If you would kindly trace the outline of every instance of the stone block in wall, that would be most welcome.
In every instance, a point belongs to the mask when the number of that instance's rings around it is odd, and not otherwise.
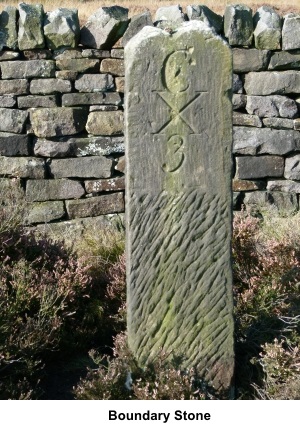
[[[47,94],[64,93],[68,93],[72,91],[72,86],[70,81],[69,80],[50,78],[46,78],[48,79],[33,79],[30,83],[30,93],[33,94],[42,94],[46,95]]]
[[[262,190],[266,188],[266,182],[262,181],[248,180],[234,179],[232,183],[232,188],[234,192],[247,191],[251,191]]]
[[[66,211],[64,207],[64,203],[61,201],[49,201],[45,202],[42,202],[29,205],[26,209],[26,214],[24,218],[24,224],[27,225],[39,223],[46,223],[63,218],[66,214]]]
[[[18,45],[20,50],[27,50],[40,48],[44,48],[45,44],[43,30],[43,26],[44,12],[43,7],[40,3],[35,5],[31,4],[19,3],[19,24],[18,41]]]
[[[300,69],[300,51],[295,50],[297,51],[292,51],[290,52],[286,51],[274,52],[271,57],[269,65],[269,70],[281,70],[296,69]]]
[[[116,77],[115,79],[116,91],[120,93],[124,93],[125,83],[125,78],[123,77]]]
[[[18,46],[17,25],[17,9],[12,6],[6,6],[0,14],[0,50],[7,48],[15,50]]]
[[[233,112],[233,125],[243,126],[254,127],[262,127],[262,122],[260,118],[256,115],[251,115],[245,114],[238,112]]]
[[[0,156],[24,156],[29,155],[29,136],[25,134],[19,134],[3,132],[0,132]]]
[[[92,72],[96,73],[99,72],[100,63],[99,59],[80,58],[78,59],[66,59],[56,60],[56,67],[60,70],[69,70],[73,72],[81,73],[88,72]]]
[[[85,194],[85,190],[81,183],[77,181],[68,179],[41,179],[39,180],[28,180],[26,184],[26,200],[30,202],[38,201],[57,200],[73,199],[77,199],[81,197]]]
[[[298,118],[294,120],[294,129],[296,130],[300,130],[300,118]]]
[[[20,54],[19,52],[7,51],[4,51],[0,52],[0,62],[3,61],[11,61],[16,60],[20,58]]]
[[[106,58],[110,58],[111,56],[111,51],[109,50],[88,49],[87,49],[82,49],[82,57],[85,58],[97,58],[101,59]]]
[[[285,163],[284,177],[288,179],[296,180],[300,180],[300,154],[297,154],[286,158]]]
[[[190,21],[191,20],[199,20],[203,22],[207,25],[212,28],[219,34],[222,32],[223,28],[223,17],[217,14],[204,5],[188,5],[186,11],[187,9],[187,15]]]
[[[72,135],[76,134],[84,130],[86,122],[87,114],[86,109],[79,107],[58,107],[56,108],[42,108],[32,109],[30,113],[30,118],[33,131],[37,137],[48,137]]]
[[[0,175],[4,175],[11,176],[19,178],[27,178],[40,179],[44,178],[45,174],[45,164],[44,160],[38,158],[32,157],[10,157],[0,156]]]
[[[91,181],[93,180],[86,181],[84,182],[86,191],[88,193],[107,192],[116,191],[120,191],[125,190],[125,178],[124,176],[122,177],[115,177],[107,179],[102,179]]]
[[[244,109],[246,105],[247,100],[247,96],[243,94],[233,94],[232,99],[233,110],[235,110]]]
[[[72,9],[60,8],[47,13],[44,21],[44,32],[46,43],[49,49],[54,50],[63,47],[70,47],[74,48],[77,46],[80,36],[80,28],[77,9]]]
[[[118,106],[108,104],[110,105],[90,105],[89,108],[89,112],[100,111],[116,111],[118,110]]]
[[[117,164],[115,167],[115,170],[122,173],[125,173],[126,164],[125,163],[125,156],[120,156],[122,157],[119,157]]]
[[[291,118],[291,119],[296,117],[298,113],[298,108],[296,102],[292,99],[285,96],[276,95],[272,96],[247,96],[247,100],[246,109],[249,114],[254,114],[260,117],[274,117]]]
[[[60,71],[56,71],[55,76],[57,79],[70,80],[70,81],[73,80],[73,81],[76,80],[77,76],[78,76],[78,72],[75,72],[71,70],[62,70]]]
[[[96,136],[90,136],[86,138],[70,138],[69,141],[75,147],[74,151],[77,157],[82,156],[93,155],[95,156],[100,155],[104,156],[105,155],[117,154],[124,153],[125,149],[124,137]]]
[[[14,80],[0,80],[0,94],[10,94],[15,95],[28,94],[29,90],[29,83],[27,79],[16,79]]]
[[[285,155],[293,151],[300,149],[300,132],[293,130],[280,130],[265,128],[257,129],[259,128],[241,127],[233,127],[233,150],[234,154],[249,155],[266,154]]]
[[[115,112],[93,112],[89,113],[88,120],[87,119],[86,129],[90,134],[95,135],[116,135],[123,134],[124,130],[124,116],[122,111],[117,111]]]
[[[243,73],[253,71],[257,71],[266,70],[268,67],[269,59],[270,55],[270,51],[266,50],[252,49],[248,49],[232,48],[233,58],[233,71],[237,73]]]
[[[300,14],[289,13],[284,17],[284,21],[282,31],[282,49],[287,50],[300,49]]]
[[[26,96],[22,96],[18,97],[17,101],[18,101],[18,109],[45,107],[43,108],[50,107],[57,107],[58,105],[58,101],[56,95],[39,96],[30,95]]]
[[[47,60],[52,59],[52,52],[46,49],[29,49],[31,50],[26,50],[22,52],[23,57],[27,60]]]
[[[242,5],[227,5],[225,9],[224,18],[224,33],[228,41],[231,46],[251,46],[253,37],[253,27],[252,10],[248,6]]]
[[[153,24],[150,11],[145,11],[145,12],[134,16],[131,18],[128,26],[122,38],[121,42],[123,47],[125,47],[129,40],[139,32],[143,27],[148,26],[153,26]]]
[[[233,84],[232,89],[233,93],[237,93],[242,94],[243,92],[243,83],[241,77],[237,74],[233,73]]]
[[[122,192],[118,192],[109,194],[77,200],[70,200],[66,201],[66,206],[68,214],[70,219],[81,217],[86,217],[117,213],[124,212],[125,207],[124,202],[124,197]]]
[[[272,191],[279,191],[287,193],[300,193],[300,182],[298,182],[290,180],[276,180],[274,181],[268,181],[267,188],[267,190]]]
[[[56,61],[61,60],[81,59],[83,58],[82,51],[82,49],[80,48],[69,48],[61,47],[61,48],[54,50],[53,54],[52,55],[53,57]]]
[[[252,72],[248,73],[245,77],[245,83],[244,87],[248,95],[262,95],[283,94],[300,93],[300,71],[275,71],[273,72]]]
[[[89,17],[85,25],[81,29],[80,43],[85,46],[100,49],[110,49],[120,37],[123,36],[128,24],[128,9],[117,6],[113,6],[111,7],[103,7],[98,9],[93,15]]]
[[[125,75],[125,71],[124,60],[122,59],[108,58],[110,59],[105,59],[101,61],[100,70],[101,73],[109,73],[113,75],[114,76],[123,76]]]
[[[11,108],[15,107],[17,103],[16,96],[10,95],[3,95],[1,96],[0,97],[0,106],[4,108]]]
[[[22,133],[23,130],[28,116],[28,112],[17,109],[1,108],[0,109],[0,131],[15,133]]]
[[[290,119],[282,118],[264,118],[263,121],[264,126],[266,127],[278,129],[294,129],[294,121]]]
[[[75,82],[75,88],[80,92],[105,92],[114,89],[114,83],[112,75],[108,74],[83,74],[79,75]]]
[[[293,214],[298,211],[298,203],[296,194],[289,193],[262,191],[255,191],[250,193],[246,193],[244,200],[244,204],[248,207],[255,211],[262,211],[266,210],[268,211],[272,210],[279,213],[279,215],[286,216]]]
[[[154,20],[156,24],[161,21],[165,21],[169,23],[174,23],[179,24],[183,23],[186,19],[181,7],[178,5],[172,5],[170,6],[164,6],[157,9],[156,11]]]
[[[37,156],[47,157],[54,158],[62,158],[74,155],[75,151],[74,145],[68,141],[56,141],[47,139],[37,138],[34,143],[34,155]]]
[[[114,92],[112,93],[106,93],[102,92],[97,93],[93,93],[74,93],[64,94],[62,97],[62,106],[70,106],[87,105],[106,104],[119,106],[123,103],[119,94]]]
[[[284,170],[284,159],[279,156],[271,156],[267,155],[265,156],[257,156],[259,157],[252,156],[236,157],[236,179],[257,179],[271,177],[282,177]]]
[[[9,61],[0,63],[1,70],[3,79],[11,79],[44,78],[50,78],[55,76],[55,62],[51,60],[30,60],[28,61]]]
[[[111,176],[113,164],[113,160],[102,156],[88,156],[86,157],[75,158],[69,159],[57,159],[51,160],[51,165],[50,163],[49,168],[51,175],[55,178],[107,178]]]
[[[263,49],[276,50],[281,48],[282,17],[271,7],[267,6],[263,6],[258,9],[253,18],[255,30],[254,31],[255,47],[259,49]]]

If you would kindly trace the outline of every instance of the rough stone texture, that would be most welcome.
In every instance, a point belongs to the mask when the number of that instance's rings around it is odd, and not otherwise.
[[[74,59],[70,58],[72,59],[66,59],[56,60],[56,67],[60,70],[69,70],[73,72],[81,73],[86,72],[93,72],[95,73],[99,71],[100,61],[99,59],[95,59],[83,58]]]
[[[113,105],[120,106],[121,104],[121,99],[119,94],[115,93],[97,93],[76,93],[64,94],[62,97],[62,106],[90,105],[103,104]]]
[[[296,119],[294,121],[294,126],[295,130],[300,130],[300,118]]]
[[[294,121],[290,119],[274,118],[264,118],[263,120],[263,124],[266,128],[267,127],[278,129],[293,129],[294,127]]]
[[[300,93],[300,71],[283,71],[281,72],[251,72],[245,76],[245,90],[248,95],[262,95],[281,94]]]
[[[56,71],[55,76],[57,79],[70,80],[76,80],[77,76],[78,76],[78,72],[75,72],[71,70],[63,70],[61,71]]]
[[[284,19],[284,22],[282,30],[282,48],[283,50],[287,50],[300,49],[300,15],[298,14],[291,13],[287,15],[286,15]]]
[[[37,60],[44,59],[44,60],[48,59],[52,59],[52,52],[48,50],[44,49],[35,49],[31,50],[24,50],[22,54],[26,60]]]
[[[197,366],[200,375],[213,384],[216,390],[230,388],[233,369],[232,284],[230,254],[231,215],[231,103],[227,93],[231,92],[232,80],[231,55],[229,48],[210,28],[200,21],[189,21],[172,34],[157,28],[146,27],[125,46],[126,72],[126,146],[127,168],[126,183],[127,221],[128,337],[130,347],[141,364],[155,356],[161,348],[168,353],[182,357],[184,367]],[[221,124],[215,128],[216,117]]]
[[[51,175],[55,178],[65,178],[69,177],[74,178],[107,178],[111,176],[113,160],[109,159],[102,156],[94,156],[92,157],[87,157],[68,159],[64,159],[60,160],[58,159],[52,160],[49,167]]]
[[[285,164],[284,177],[288,179],[299,180],[300,180],[300,153],[295,155],[287,158],[285,162]]]
[[[39,179],[44,178],[45,174],[45,164],[44,160],[32,157],[25,158],[21,157],[16,157],[16,158],[1,156],[0,159],[0,175],[6,175],[21,178],[28,178]]]
[[[75,147],[71,142],[67,141],[56,141],[44,139],[37,139],[34,145],[34,154],[37,156],[47,157],[54,158],[62,158],[74,155],[75,151]]]
[[[242,94],[233,94],[232,98],[233,110],[236,110],[245,108],[247,100],[247,96]]]
[[[110,50],[106,50],[88,49],[83,49],[82,52],[82,57],[85,58],[97,58],[101,59],[106,58],[110,58],[111,54],[111,52]]]
[[[30,84],[30,93],[33,94],[45,94],[64,93],[68,93],[72,91],[72,86],[70,81],[61,79],[54,79],[50,78],[48,79],[33,79]]]
[[[296,182],[291,180],[277,180],[275,181],[268,181],[267,188],[267,190],[272,191],[279,191],[287,193],[300,193],[300,182]]]
[[[233,68],[234,72],[239,73],[243,73],[251,71],[257,71],[266,70],[268,67],[269,58],[270,54],[268,50],[248,49],[249,50],[243,49],[235,48],[232,50],[233,54]]]
[[[300,69],[300,51],[288,52],[284,51],[280,51],[278,52],[274,52],[271,57],[269,65],[269,70],[277,70],[296,69]]]
[[[18,97],[18,108],[24,108],[53,107],[57,107],[58,105],[57,97],[54,95],[51,95],[47,96],[24,96]]]
[[[17,26],[17,8],[10,6],[6,6],[0,14],[0,52],[3,48],[16,49],[18,45]]]
[[[102,60],[100,68],[100,72],[103,73],[109,73],[115,76],[125,76],[124,61],[123,59],[119,59],[109,58],[111,59],[106,59]]]
[[[4,108],[11,108],[15,107],[17,103],[16,98],[16,96],[8,95],[2,95],[4,96],[0,96],[0,106]]]
[[[7,51],[3,51],[1,52],[0,53],[0,61],[8,61],[15,60],[20,58],[20,54],[19,52]]]
[[[77,199],[81,197],[86,193],[82,185],[77,181],[66,179],[51,179],[53,180],[45,179],[41,179],[39,180],[28,180],[26,188],[26,200],[31,202],[38,201],[56,200],[73,199],[71,198]]]
[[[28,114],[26,111],[18,110],[19,109],[0,108],[0,119],[1,117],[0,126],[0,131],[15,133],[22,133],[23,130],[28,116]]]
[[[225,9],[224,18],[224,32],[225,36],[228,40],[229,44],[233,46],[251,46],[252,42],[253,34],[253,29],[252,10],[248,6],[242,5],[227,5]]]
[[[126,167],[125,156],[123,156],[119,158],[118,161],[117,165],[115,166],[115,170],[122,173],[126,173],[125,172]]]
[[[129,40],[139,32],[143,27],[148,26],[153,26],[153,24],[150,11],[147,11],[143,13],[132,17],[126,30],[122,38],[122,46],[125,47]]]
[[[234,192],[245,191],[252,191],[264,189],[266,188],[266,183],[263,181],[256,181],[246,180],[234,179],[232,184],[233,190]]]
[[[68,214],[71,219],[81,217],[96,216],[115,213],[124,212],[124,197],[122,192],[113,193],[105,195],[78,200],[72,200],[66,201],[66,206]]]
[[[107,192],[112,191],[120,191],[125,189],[125,178],[124,176],[122,177],[115,177],[108,179],[104,179],[92,181],[85,181],[85,188],[87,193]]]
[[[80,43],[91,48],[104,49],[110,49],[115,43],[124,33],[128,24],[128,9],[118,6],[113,6],[111,7],[104,7],[100,8],[92,15],[81,29],[81,36]]]
[[[190,21],[191,20],[199,20],[203,22],[207,25],[213,28],[218,34],[222,32],[223,26],[223,17],[215,13],[206,6],[204,5],[191,5],[187,6],[187,15]]]
[[[33,5],[31,4],[19,3],[19,24],[18,41],[18,45],[20,50],[27,50],[40,48],[44,48],[45,44],[43,31],[42,29],[43,25],[44,13],[43,6],[40,4]]]
[[[175,23],[179,24],[184,22],[185,20],[185,16],[183,12],[182,13],[182,8],[178,5],[173,5],[171,6],[164,6],[157,9],[155,16],[155,22],[164,21],[166,21],[170,23]]]
[[[276,50],[281,48],[281,40],[282,20],[281,16],[276,13],[274,9],[268,6],[263,6],[258,9],[253,18],[255,30],[254,31],[255,47],[259,49],[263,49]]]
[[[75,48],[78,43],[80,35],[80,29],[77,9],[72,9],[60,8],[58,9],[47,13],[44,23],[44,33],[47,45],[49,49],[57,49],[61,47],[68,47]]]
[[[233,132],[233,149],[235,154],[248,155],[266,154],[283,155],[287,154],[292,151],[300,149],[300,132],[293,130],[280,130],[264,128],[259,129],[244,127],[234,127]]]
[[[0,94],[12,94],[16,95],[23,94],[28,94],[29,86],[28,80],[24,79],[18,79],[14,80],[0,80]]]
[[[295,194],[287,194],[280,192],[258,191],[253,191],[255,192],[245,194],[244,203],[246,207],[250,207],[254,213],[267,211],[267,213],[271,211],[277,213],[282,216],[286,216],[294,214],[298,209],[298,205],[297,198]]]
[[[116,77],[115,79],[116,91],[120,93],[124,93],[125,83],[125,78],[123,77]]]
[[[118,48],[116,49],[112,49],[111,52],[111,58],[124,59],[124,49],[122,48]]]
[[[89,113],[88,120],[87,119],[86,129],[90,134],[95,135],[116,135],[123,134],[124,128],[124,117],[122,111],[110,112],[102,112],[98,111]]]
[[[89,74],[85,74],[83,75],[79,75],[75,82],[75,88],[80,92],[103,92],[108,91],[114,89],[114,84],[113,77],[109,74],[101,74],[97,75]]]
[[[236,157],[236,179],[257,179],[271,177],[282,177],[284,169],[284,159],[279,156],[270,156],[269,155],[256,157],[252,156]]]
[[[247,99],[246,109],[249,114],[255,114],[261,117],[280,117],[294,119],[298,114],[298,110],[297,105],[295,101],[287,97],[283,96],[279,96],[269,96],[265,97],[261,96],[248,96]]]
[[[55,76],[55,65],[54,61],[48,60],[31,60],[27,61],[12,61],[2,62],[1,65],[2,79],[13,79],[36,78],[34,77],[43,78],[50,78]]]
[[[61,201],[53,201],[49,202],[45,202],[33,204],[28,206],[23,224],[28,225],[38,223],[47,223],[64,217],[66,213],[63,202]]]
[[[76,134],[85,129],[86,117],[86,109],[78,107],[74,108],[66,107],[57,108],[40,108],[32,110],[30,116],[32,127],[35,135],[39,137],[48,137],[70,135]]]
[[[237,112],[233,112],[233,125],[247,126],[254,127],[262,127],[262,123],[260,119],[257,115],[249,115]]]
[[[0,156],[22,156],[29,155],[29,139],[28,135],[24,135],[4,132],[0,132]]]
[[[101,136],[97,137],[93,136],[89,136],[88,138],[72,138],[68,140],[74,145],[76,156],[97,155],[108,155],[115,154],[124,153],[125,150],[124,137],[115,137]]]

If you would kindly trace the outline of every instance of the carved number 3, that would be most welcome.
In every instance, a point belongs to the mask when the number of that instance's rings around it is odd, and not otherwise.
[[[181,166],[184,160],[183,148],[182,147],[183,143],[183,139],[181,136],[177,135],[173,135],[168,139],[167,146],[167,159],[170,161],[162,166],[165,172],[173,172],[179,169]]]

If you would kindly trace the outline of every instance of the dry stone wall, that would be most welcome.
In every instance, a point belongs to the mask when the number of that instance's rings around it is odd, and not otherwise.
[[[153,23],[149,12],[128,19],[128,9],[116,6],[100,8],[92,15],[84,26],[80,29],[77,10],[61,8],[51,12],[45,12],[42,5],[29,5],[22,2],[18,8],[6,7],[0,15],[0,175],[6,183],[10,180],[25,196],[28,205],[24,224],[37,226],[48,224],[52,227],[75,223],[86,226],[89,222],[106,221],[124,212],[124,154],[123,117],[124,79],[124,45],[146,25],[154,25],[171,32],[188,20],[200,20],[210,26],[231,45],[233,56],[233,144],[234,166],[233,179],[234,205],[237,210],[244,204],[260,208],[273,206],[281,213],[294,213],[299,209],[300,179],[300,15],[292,14],[283,17],[269,7],[263,6],[254,14],[251,9],[243,5],[227,6],[223,18],[204,6],[188,6],[185,14],[178,5],[158,9]],[[218,128],[218,117],[214,124]]]

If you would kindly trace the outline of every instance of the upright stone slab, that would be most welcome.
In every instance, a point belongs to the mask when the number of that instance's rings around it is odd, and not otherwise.
[[[157,356],[160,349],[182,358],[185,368],[197,367],[200,375],[212,384],[218,390],[227,390],[230,386],[233,373],[233,322],[232,281],[230,251],[231,225],[231,103],[230,99],[232,80],[231,52],[227,44],[202,22],[192,20],[171,33],[155,28],[146,27],[125,46],[126,76],[126,134],[127,246],[128,300],[128,331],[129,345],[141,364]],[[220,123],[215,126],[216,117]]]

